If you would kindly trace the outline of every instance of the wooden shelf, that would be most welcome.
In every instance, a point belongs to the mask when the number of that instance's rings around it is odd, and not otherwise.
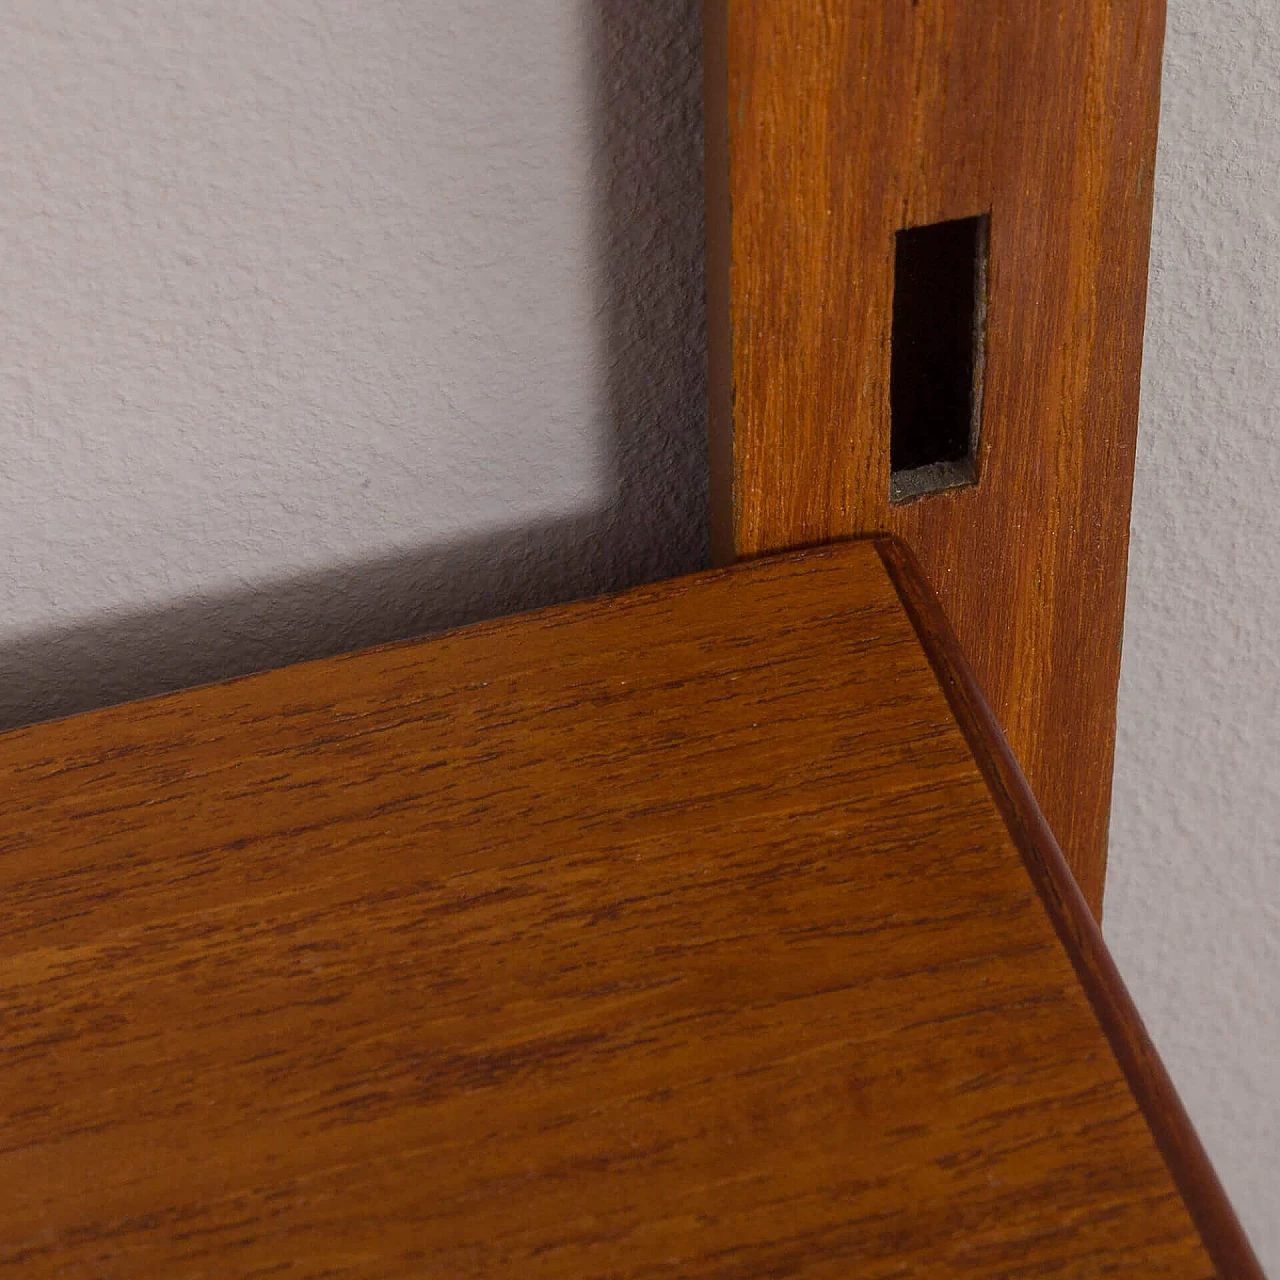
[[[928,595],[897,545],[856,541],[10,733],[0,738],[0,1026],[0,1271],[27,1276],[820,1276],[1260,1275],[1104,951],[1096,929]]]

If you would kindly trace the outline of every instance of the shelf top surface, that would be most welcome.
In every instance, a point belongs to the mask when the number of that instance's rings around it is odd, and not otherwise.
[[[12,732],[0,737],[0,1265],[25,1275],[332,1275],[710,1276],[1214,1274],[1169,1172],[873,543],[862,542],[795,555]]]

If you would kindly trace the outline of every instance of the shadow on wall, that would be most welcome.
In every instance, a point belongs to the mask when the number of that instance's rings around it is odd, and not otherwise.
[[[590,83],[596,123],[596,274],[604,291],[597,304],[607,376],[605,423],[613,476],[611,503],[602,510],[299,577],[129,615],[116,613],[69,628],[23,636],[0,647],[0,729],[11,727],[663,578],[699,569],[707,559],[700,8],[696,0],[590,0],[582,10],[592,29]]]

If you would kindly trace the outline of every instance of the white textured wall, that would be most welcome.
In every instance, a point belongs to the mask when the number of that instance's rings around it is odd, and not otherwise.
[[[696,0],[647,5],[599,0],[7,0],[0,32],[0,726],[699,567],[706,554],[699,31]]]
[[[0,31],[0,726],[695,568],[706,557],[700,104],[697,0],[269,0],[8,0]],[[1273,566],[1280,532],[1280,11],[1271,0],[1171,0],[1106,932],[1216,1162],[1270,1268],[1280,1273],[1280,579]]]
[[[1280,7],[1272,0],[1170,0],[1120,710],[1118,749],[1104,933],[1267,1271],[1280,1277]]]

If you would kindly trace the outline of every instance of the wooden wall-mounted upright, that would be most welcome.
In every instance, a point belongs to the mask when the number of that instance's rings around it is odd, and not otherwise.
[[[881,530],[897,533],[914,547],[1094,910],[1100,911],[1106,851],[1164,15],[1164,0],[707,0],[706,23],[713,521],[720,560]],[[989,214],[984,375],[976,485],[891,505],[889,398],[895,233],[906,227]]]

